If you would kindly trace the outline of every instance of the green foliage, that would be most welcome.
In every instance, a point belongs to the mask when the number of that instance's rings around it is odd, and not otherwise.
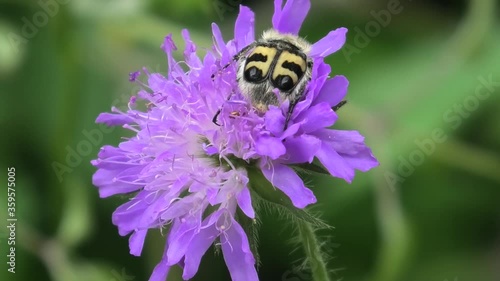
[[[346,268],[330,276],[337,280],[420,281],[469,280],[488,281],[498,280],[498,257],[500,178],[500,84],[500,23],[494,18],[498,11],[493,0],[470,0],[465,8],[456,1],[400,1],[405,8],[363,46],[356,43],[358,32],[375,20],[371,12],[386,9],[388,1],[348,1],[342,4],[324,0],[314,2],[301,34],[313,42],[337,26],[349,27],[348,43],[360,51],[349,55],[341,51],[327,59],[335,74],[345,74],[350,80],[348,104],[339,110],[339,121],[334,128],[361,131],[382,165],[366,174],[358,174],[352,185],[320,175],[321,169],[303,173],[319,200],[315,210],[327,224],[336,227],[326,231],[331,241],[320,248],[334,258],[327,263],[329,271]],[[111,212],[128,198],[100,199],[90,180],[94,169],[89,163],[103,144],[116,144],[127,132],[118,128],[111,131],[94,124],[96,116],[114,106],[125,108],[129,97],[137,91],[137,86],[128,82],[128,73],[146,66],[152,71],[165,72],[167,68],[165,56],[159,47],[165,35],[172,33],[182,49],[180,30],[188,27],[200,53],[212,43],[209,22],[219,22],[226,38],[230,38],[235,12],[227,11],[221,21],[211,1],[95,1],[69,1],[24,43],[13,44],[12,32],[22,36],[23,17],[29,20],[42,9],[35,1],[0,1],[0,124],[3,133],[0,142],[0,169],[15,166],[17,173],[17,208],[18,222],[16,251],[17,273],[13,275],[2,269],[0,280],[89,280],[146,280],[162,254],[165,237],[159,231],[150,233],[142,258],[131,257],[128,252],[128,238],[119,236],[111,221]],[[259,235],[252,236],[261,258],[260,280],[306,281],[311,276],[296,268],[302,253],[292,251],[286,241],[294,236],[290,222],[273,212],[262,212],[260,219]],[[221,256],[207,254],[203,261],[199,273],[193,280],[230,280]],[[270,2],[247,3],[256,10],[258,33],[270,25]],[[90,151],[69,157],[85,140],[90,143]],[[305,212],[299,212],[303,218],[319,227],[326,226]],[[470,110],[478,90],[489,95]],[[102,138],[92,143],[87,134],[99,131]],[[168,280],[181,280],[181,272],[175,268]],[[285,213],[292,209],[285,203],[274,202],[281,210]],[[1,249],[6,247],[6,235],[3,229],[0,233]],[[435,129],[441,132],[443,141],[435,141]],[[63,165],[63,170],[54,171],[54,162]],[[2,252],[0,262],[6,265],[6,253]],[[1,192],[0,201],[6,203],[6,192]],[[486,87],[484,79],[496,82]],[[418,154],[423,155],[422,161],[413,159]],[[251,220],[246,227],[257,228]],[[0,217],[5,223],[6,218],[2,210]]]

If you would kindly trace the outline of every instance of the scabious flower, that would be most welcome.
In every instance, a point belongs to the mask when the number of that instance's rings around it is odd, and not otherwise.
[[[178,264],[183,270],[183,279],[190,279],[196,274],[202,257],[211,245],[216,243],[220,246],[232,280],[258,280],[254,258],[244,228],[240,225],[238,216],[255,217],[250,189],[249,169],[258,170],[274,186],[288,196],[295,207],[303,208],[317,201],[314,194],[307,188],[291,166],[297,164],[311,163],[316,157],[331,175],[352,182],[355,170],[367,171],[379,164],[365,144],[362,136],[357,131],[343,131],[327,129],[338,119],[332,107],[342,101],[347,91],[348,81],[343,75],[329,78],[330,67],[323,61],[325,57],[339,50],[344,44],[347,30],[343,28],[336,29],[314,44],[309,54],[313,59],[312,80],[308,83],[305,98],[296,105],[286,131],[284,125],[289,104],[286,100],[279,107],[271,106],[265,114],[259,114],[239,92],[236,76],[236,66],[232,59],[240,50],[254,41],[254,13],[242,5],[235,26],[234,39],[225,42],[216,23],[212,25],[214,45],[201,59],[187,29],[181,32],[185,43],[183,63],[175,61],[173,54],[177,49],[171,34],[166,37],[162,46],[168,58],[168,76],[143,70],[147,77],[147,82],[137,80],[140,74],[136,72],[130,74],[130,80],[141,84],[144,88],[130,100],[128,110],[124,112],[114,107],[111,113],[102,113],[95,121],[112,126],[121,126],[132,131],[133,136],[120,143],[117,147],[104,146],[92,164],[98,168],[92,179],[101,197],[133,193],[133,197],[113,213],[112,220],[122,236],[131,234],[129,240],[130,254],[140,256],[148,229],[163,229],[167,236],[163,257],[154,270],[149,280],[165,280],[171,267]],[[310,7],[309,0],[290,0],[283,6],[282,0],[275,0],[275,12],[272,20],[273,28],[281,33],[297,34]],[[220,109],[217,125],[211,120]],[[139,100],[147,106],[141,111]]]

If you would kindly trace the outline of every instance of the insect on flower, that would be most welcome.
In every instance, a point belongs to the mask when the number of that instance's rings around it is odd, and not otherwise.
[[[261,38],[245,47],[233,57],[233,62],[237,62],[237,75],[238,87],[241,92],[259,112],[266,112],[269,105],[279,105],[280,101],[289,100],[290,103],[286,117],[284,129],[286,129],[292,113],[295,106],[306,93],[307,84],[311,79],[313,63],[313,59],[307,55],[311,49],[311,44],[304,39],[296,35],[290,34],[283,34],[273,29],[264,32]],[[332,108],[336,111],[347,102],[343,101]],[[220,113],[220,109],[213,118],[213,122],[218,125],[217,118]],[[228,63],[223,69],[226,69],[232,63]]]
[[[256,109],[260,111],[266,111],[269,105],[278,105],[279,101],[278,97],[282,99],[290,99],[290,104],[287,117],[288,121],[294,106],[297,102],[304,94],[307,83],[311,78],[311,73],[313,62],[307,55],[311,48],[310,44],[303,39],[297,36],[288,34],[282,34],[272,29],[265,32],[261,38],[248,46],[235,56],[238,63],[237,81],[242,94],[248,98]],[[276,88],[278,96],[273,92]]]
[[[345,44],[347,28],[336,28],[311,45],[300,38],[298,33],[310,7],[310,0],[275,0],[271,31],[266,31],[261,39],[254,39],[254,12],[242,5],[235,23],[234,38],[225,41],[218,26],[212,23],[213,44],[211,49],[200,56],[188,30],[182,30],[182,38],[185,43],[183,62],[188,69],[182,67],[173,55],[177,48],[172,33],[166,36],[162,45],[168,64],[168,74],[151,73],[145,68],[142,74],[134,71],[128,80],[138,83],[142,88],[131,99],[126,110],[113,107],[111,113],[100,113],[96,122],[131,130],[132,134],[115,146],[104,145],[92,164],[98,169],[93,176],[93,182],[102,198],[120,194],[130,195],[129,201],[125,202],[113,212],[112,221],[121,236],[128,236],[131,255],[141,256],[147,233],[159,232],[165,235],[164,253],[151,274],[150,281],[165,281],[172,267],[182,268],[182,278],[187,281],[196,275],[203,257],[214,244],[220,247],[231,279],[235,281],[259,281],[256,252],[250,227],[257,217],[258,207],[254,200],[258,194],[261,200],[273,201],[276,197],[269,198],[268,190],[282,202],[289,202],[288,208],[295,211],[316,203],[316,197],[293,168],[310,166],[315,159],[324,167],[323,172],[350,182],[354,179],[356,170],[365,172],[377,166],[378,162],[359,132],[331,129],[338,117],[335,111],[343,105],[349,82],[346,77],[339,75],[331,77],[331,67],[324,62],[324,58],[338,51]],[[217,121],[224,126],[214,125]]]

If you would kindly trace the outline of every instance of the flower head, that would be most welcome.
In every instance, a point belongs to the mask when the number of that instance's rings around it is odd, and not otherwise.
[[[195,275],[203,255],[214,242],[221,245],[223,255],[233,280],[258,280],[254,259],[246,233],[236,218],[237,208],[250,219],[255,217],[251,196],[247,167],[258,168],[269,182],[288,196],[295,207],[302,208],[316,202],[316,197],[289,165],[310,163],[317,157],[332,176],[343,178],[350,182],[354,176],[354,169],[366,171],[378,165],[369,148],[364,145],[362,136],[357,131],[341,131],[328,129],[338,118],[332,107],[342,101],[347,91],[348,81],[343,75],[329,78],[330,67],[323,61],[325,57],[339,50],[345,42],[346,28],[336,29],[312,45],[309,55],[314,61],[311,80],[308,84],[304,98],[296,105],[286,131],[284,124],[290,102],[284,101],[278,106],[271,106],[265,114],[259,113],[240,93],[236,76],[237,66],[230,62],[237,53],[255,40],[253,11],[242,5],[235,26],[234,39],[225,42],[216,23],[212,25],[214,44],[212,49],[200,58],[187,30],[183,30],[182,35],[186,45],[183,64],[174,60],[173,52],[177,50],[171,35],[166,36],[162,46],[168,58],[168,76],[144,71],[148,82],[139,82],[139,72],[131,73],[130,80],[142,84],[145,88],[131,98],[127,112],[112,108],[113,113],[100,114],[96,121],[112,126],[121,126],[132,131],[134,136],[120,143],[118,147],[104,146],[92,164],[98,168],[93,178],[101,197],[136,192],[130,201],[117,208],[113,215],[113,222],[118,228],[120,235],[130,235],[129,245],[131,254],[140,255],[148,229],[168,229],[164,256],[154,270],[150,280],[165,280],[171,266],[176,265],[183,267],[183,279],[189,279]],[[310,6],[309,0],[290,0],[283,6],[282,0],[276,0],[272,27],[280,33],[297,35]],[[138,100],[147,104],[147,109],[139,110]],[[213,119],[219,110],[218,120],[221,126],[214,124]]]

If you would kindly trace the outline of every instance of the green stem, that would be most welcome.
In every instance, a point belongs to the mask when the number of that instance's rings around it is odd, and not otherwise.
[[[330,280],[326,266],[321,253],[320,244],[318,240],[315,235],[314,230],[310,223],[303,220],[298,220],[296,221],[299,233],[300,239],[302,242],[308,263],[309,263],[312,273],[313,281],[328,281]]]

